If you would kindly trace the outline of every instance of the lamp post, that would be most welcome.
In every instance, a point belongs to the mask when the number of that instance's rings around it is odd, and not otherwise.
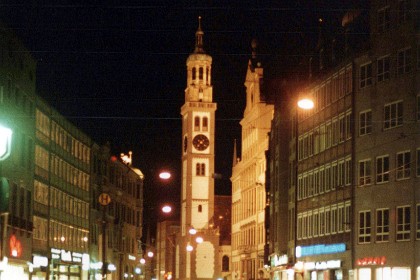
[[[103,214],[102,221],[102,279],[106,279],[107,277],[107,271],[106,250],[106,230],[107,226],[106,211],[106,207],[111,201],[109,194],[105,193],[101,193],[98,199],[100,204],[101,204],[103,209],[102,214]]]
[[[295,120],[293,130],[294,130],[295,142],[294,152],[295,154],[295,163],[293,166],[294,170],[293,175],[294,173],[294,179],[293,177],[295,187],[294,196],[294,224],[293,222],[294,230],[294,243],[293,262],[295,266],[293,270],[288,270],[288,278],[296,279],[296,267],[297,259],[296,255],[297,235],[297,219],[298,215],[297,211],[298,207],[297,208],[298,194],[298,184],[299,162],[299,110],[312,110],[314,107],[314,103],[312,99],[305,97],[299,99],[297,103],[296,102],[297,107],[295,107]]]

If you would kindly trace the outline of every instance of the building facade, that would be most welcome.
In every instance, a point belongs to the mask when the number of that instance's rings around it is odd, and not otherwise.
[[[35,117],[36,121],[35,164],[34,199],[34,209],[33,220],[34,224],[33,245],[34,254],[48,257],[48,267],[46,271],[46,278],[40,275],[39,279],[54,279],[54,277],[67,277],[75,279],[87,279],[89,263],[89,214],[90,166],[90,149],[92,141],[89,137],[37,96]]]
[[[419,279],[420,275],[418,250],[419,238],[419,196],[417,191],[419,158],[418,146],[419,140],[419,67],[418,16],[415,11],[416,1],[400,1],[393,3],[371,0],[370,13],[370,33],[369,44],[350,55],[339,63],[324,69],[312,80],[300,87],[281,89],[282,93],[291,92],[290,101],[302,91],[310,95],[315,104],[314,110],[306,111],[299,110],[293,100],[288,106],[279,102],[276,109],[288,109],[287,113],[276,112],[278,126],[272,131],[269,156],[272,223],[270,227],[271,272],[274,279]],[[295,120],[285,137],[290,140],[286,151],[281,149],[281,128],[288,128],[281,116]],[[280,236],[283,231],[274,232],[286,217],[288,222],[288,246]],[[283,153],[289,157],[288,180],[287,186],[281,184],[281,172],[288,167],[280,162],[284,159]],[[282,206],[288,193],[288,212]]]
[[[29,53],[22,44],[8,29],[1,25],[0,59],[1,63],[0,72],[0,173],[0,190],[1,194],[0,209],[0,234],[1,238],[0,261],[0,279],[12,279],[17,277],[21,279],[29,279],[32,268],[32,235],[33,221],[32,216],[33,212],[34,176],[35,110],[36,63]]]
[[[419,191],[420,161],[420,50],[419,2],[409,0],[392,2],[376,0],[371,1],[370,34],[371,50],[355,60],[355,108],[354,112],[355,124],[354,139],[355,143],[354,170],[355,191],[354,196],[354,238],[355,248],[354,261],[355,277],[360,280],[371,279],[420,279],[420,195]]]
[[[242,129],[242,149],[241,158],[234,159],[231,179],[232,185],[232,269],[232,279],[255,279],[268,278],[264,265],[265,225],[266,192],[265,187],[266,164],[265,153],[268,148],[268,134],[270,130],[273,113],[273,105],[266,104],[261,88],[263,76],[263,68],[256,56],[256,44],[254,40],[252,59],[249,60],[245,82],[246,92],[246,105],[243,118],[240,122]]]

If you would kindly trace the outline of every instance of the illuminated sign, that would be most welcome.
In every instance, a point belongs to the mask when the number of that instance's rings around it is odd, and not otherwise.
[[[10,155],[11,151],[12,134],[12,130],[8,128],[4,127],[0,125],[0,161],[5,160]]]
[[[330,261],[312,262],[306,262],[304,265],[304,269],[307,270],[320,270],[333,269],[340,268],[341,266],[341,260],[328,260]]]
[[[132,255],[129,254],[128,257],[129,260],[131,260],[135,261],[136,259],[136,257]]]
[[[346,251],[346,247],[345,243],[337,243],[335,244],[323,244],[307,246],[297,246],[296,249],[296,257],[301,257],[314,255],[329,254],[345,252]]]
[[[11,235],[9,241],[10,255],[13,257],[17,258],[21,257],[23,249],[21,244],[20,240],[17,239],[15,235]]]
[[[48,265],[48,258],[43,256],[34,255],[33,258],[33,266],[36,267],[47,267]]]
[[[62,249],[52,248],[51,251],[51,258],[54,259],[59,259],[62,261],[80,263],[86,264],[89,263],[89,255],[87,254],[77,252],[67,251]]]
[[[379,257],[369,257],[361,258],[357,259],[356,264],[360,266],[378,265],[384,265],[386,262],[386,258],[385,256],[381,256]]]
[[[272,267],[284,265],[288,263],[288,256],[285,254],[280,256],[279,255],[275,255],[270,258],[271,264]]]

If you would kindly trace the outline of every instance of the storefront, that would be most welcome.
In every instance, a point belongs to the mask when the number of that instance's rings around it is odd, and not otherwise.
[[[287,255],[285,254],[281,255],[273,254],[270,257],[270,279],[275,280],[293,280],[294,278],[293,274],[294,274],[292,265],[289,264],[289,259]]]
[[[61,249],[51,248],[51,257],[48,271],[49,275],[48,279],[53,280],[53,279],[66,280],[77,280],[88,279],[89,261],[89,254],[68,251]]]
[[[295,275],[296,273],[295,279],[314,280],[343,280],[350,279],[349,275],[351,268],[351,254],[346,248],[346,243],[334,243],[332,244],[318,244],[306,246],[300,246],[296,247],[296,255],[299,261],[294,265]],[[346,267],[342,266],[347,263]]]
[[[310,280],[328,280],[332,279],[337,280],[343,280],[343,271],[341,267],[341,260],[327,260],[329,261],[312,262],[308,262],[304,263],[304,271],[310,275]]]
[[[380,280],[411,280],[411,267],[396,266],[392,266],[387,264],[387,260],[385,256],[374,256],[372,257],[366,257],[357,259],[356,262],[357,267],[355,280],[373,280],[371,279]],[[420,279],[419,272],[419,268],[417,268],[417,273],[416,280]]]

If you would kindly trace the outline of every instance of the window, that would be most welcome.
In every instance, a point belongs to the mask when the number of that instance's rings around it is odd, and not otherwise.
[[[398,23],[401,24],[409,20],[409,5],[407,0],[400,0],[398,4]]]
[[[364,211],[360,211],[359,214],[359,229],[358,242],[359,244],[370,243],[371,239],[371,212],[368,210]]]
[[[202,210],[202,205],[198,205],[198,212],[200,212],[201,214]]]
[[[420,238],[420,204],[417,204],[416,207],[416,239],[419,240]]]
[[[372,130],[372,112],[373,111],[369,110],[360,113],[359,126],[359,135],[361,136],[369,134],[371,134]]]
[[[200,117],[196,116],[194,119],[194,131],[199,131],[200,129]]]
[[[377,157],[376,162],[376,183],[381,183],[388,182],[389,180],[389,156],[386,155],[384,156]]]
[[[196,175],[199,176],[205,176],[205,164],[203,163],[197,163],[196,166]]]
[[[402,50],[398,51],[397,56],[397,73],[400,75],[411,71],[411,48],[409,48]]]
[[[391,79],[390,78],[390,56],[386,56],[379,59],[378,58],[377,65],[377,78],[378,82],[380,82]]]
[[[345,232],[349,232],[351,229],[351,203],[350,201],[346,201],[344,207],[344,228]]]
[[[344,181],[345,185],[349,185],[353,182],[351,180],[353,176],[352,169],[352,161],[350,157],[349,157],[345,159],[345,179]]]
[[[359,178],[358,182],[359,186],[361,186],[370,185],[371,183],[372,178],[371,177],[371,161],[370,159],[366,159],[366,160],[359,161]]]
[[[403,105],[402,101],[398,101],[390,104],[385,105],[384,110],[384,129],[388,129],[403,125]]]
[[[416,116],[417,121],[420,121],[420,96],[417,96],[417,100],[416,113],[417,113]]]
[[[199,71],[199,80],[203,80],[203,71],[204,71],[202,66],[201,68],[200,66]]]
[[[417,156],[416,157],[416,174],[419,178],[420,174],[420,148],[418,148],[416,152]]]
[[[208,117],[203,117],[203,124],[202,124],[203,126],[202,131],[208,131]]]
[[[417,47],[417,68],[420,69],[420,44],[418,44]]]
[[[196,78],[196,69],[194,66],[192,69],[192,80],[195,80]]]
[[[228,272],[229,270],[229,257],[225,255],[222,258],[222,271],[224,272]]]
[[[363,88],[372,84],[372,64],[370,63],[363,65],[360,68],[360,88]]]
[[[378,209],[376,212],[376,241],[379,242],[389,241],[389,209]]]
[[[388,6],[378,10],[378,32],[381,33],[382,33],[390,29],[390,7]]]
[[[403,179],[410,178],[410,172],[411,164],[410,166],[411,159],[411,155],[410,151],[407,151],[403,152],[397,153],[396,160],[397,171],[396,178],[399,180]]]
[[[410,229],[411,231],[410,222],[410,206],[400,206],[402,207],[397,207],[397,215],[396,236],[396,240],[399,241],[405,241],[410,240]]]

